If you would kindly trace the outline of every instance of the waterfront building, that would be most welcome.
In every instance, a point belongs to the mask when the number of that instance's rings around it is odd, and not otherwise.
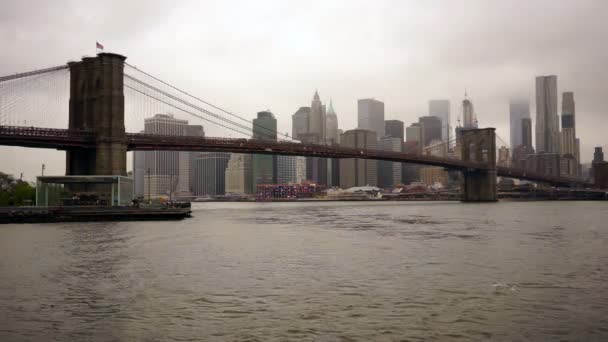
[[[404,134],[404,122],[399,120],[385,120],[385,136],[394,138],[398,138],[403,142],[405,137]]]
[[[377,161],[378,173],[378,179],[377,177],[378,186],[385,189],[392,188],[401,183],[402,173],[402,163],[386,161]],[[401,152],[403,142],[401,138],[388,136],[380,139],[378,143],[378,149],[381,150],[397,152]]]
[[[306,158],[298,156],[284,156],[280,155],[276,157],[277,161],[277,169],[276,184],[282,184],[301,183],[306,180]]]
[[[356,186],[362,186],[366,185],[377,186],[377,161],[373,160],[348,158],[350,159],[340,159],[340,187],[344,189]],[[341,137],[341,145],[345,147],[368,149],[376,149],[378,140],[375,131],[359,129],[352,129],[344,132]]]
[[[428,115],[438,117],[441,121],[441,138],[444,142],[448,143],[450,139],[451,126],[450,125],[450,101],[446,99],[439,99],[435,100],[429,100],[429,110]]]
[[[376,133],[376,137],[379,138],[385,136],[384,117],[385,108],[383,102],[370,98],[368,99],[358,99],[358,129],[368,130]]]
[[[536,152],[559,153],[559,126],[557,110],[557,76],[551,75],[549,76],[540,76],[536,77]]]
[[[442,125],[441,121],[438,117],[432,116],[424,116],[419,118],[420,130],[420,138],[421,146],[425,147],[430,145],[431,141],[436,140],[442,140]]]
[[[198,196],[213,196],[224,195],[226,187],[225,180],[226,171],[230,158],[230,154],[222,152],[202,152],[195,157],[194,171],[198,176],[195,178],[193,186],[193,193]]]
[[[309,117],[311,111],[311,107],[300,107],[292,116],[292,138],[298,140],[302,140],[302,135],[306,134],[308,133]]]
[[[522,124],[524,119],[530,119],[530,113],[529,102],[526,100],[511,100],[509,104],[510,128],[510,139],[511,149],[514,150],[518,146],[524,143],[523,131]]]
[[[252,172],[253,176],[252,183],[253,188],[257,188],[257,184],[274,184],[276,181],[276,155],[271,155],[255,154],[252,158]],[[273,113],[269,111],[262,111],[257,113],[257,117],[253,121],[253,139],[276,141],[277,139],[277,121]]]
[[[448,181],[448,172],[444,168],[440,167],[422,167],[419,169],[420,181],[424,183],[428,186],[433,186],[437,184],[441,184],[443,186],[447,185]]]
[[[229,160],[225,173],[225,193],[244,194],[253,194],[252,180],[253,178],[252,169],[252,155],[248,154],[232,153]]]

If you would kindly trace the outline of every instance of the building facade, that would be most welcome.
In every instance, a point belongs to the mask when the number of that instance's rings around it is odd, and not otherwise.
[[[358,100],[358,128],[375,132],[378,138],[385,136],[384,115],[385,110],[384,103],[373,98],[371,99],[362,99]]]
[[[450,122],[450,101],[446,99],[440,99],[436,100],[429,100],[429,110],[428,115],[438,117],[441,121],[441,138],[445,143],[449,142],[451,129]]]
[[[377,161],[373,160],[348,158],[350,159],[340,159],[340,188],[347,189],[356,186],[363,186],[368,185],[373,186],[377,186]],[[376,149],[378,141],[376,132],[362,129],[346,130],[341,137],[341,146],[354,148],[371,149]]]
[[[518,146],[523,144],[524,138],[522,134],[522,125],[523,119],[530,119],[530,115],[529,102],[526,100],[511,100],[509,104],[510,132],[510,142],[512,151]]]
[[[254,189],[261,184],[276,184],[276,155],[255,154],[252,158],[252,185]],[[253,121],[253,139],[276,141],[277,139],[277,121],[273,113],[269,111],[262,111],[257,113],[257,117]]]
[[[299,140],[302,140],[302,135],[308,133],[309,118],[311,110],[311,107],[300,107],[292,116],[292,138]]]
[[[232,153],[230,157],[225,173],[225,193],[238,194],[253,194],[253,189],[252,182],[253,178],[252,169],[252,155],[246,154]]]
[[[386,161],[377,161],[378,173],[378,179],[377,177],[378,186],[382,188],[388,189],[392,188],[401,183],[402,175],[402,163]],[[395,137],[385,136],[378,141],[378,149],[388,151],[401,152],[403,142],[401,138]]]
[[[430,145],[431,141],[436,140],[442,140],[442,124],[441,120],[437,117],[433,116],[424,116],[419,118],[420,132],[420,141],[422,147],[426,147]]]
[[[560,153],[559,148],[559,125],[557,111],[557,76],[552,75],[548,76],[536,76],[536,151],[548,153]]]
[[[385,120],[385,136],[387,137],[398,138],[403,142],[405,137],[404,132],[404,122],[399,120]]]
[[[195,157],[194,172],[198,175],[195,179],[192,187],[194,193],[198,196],[215,196],[224,195],[226,187],[225,180],[226,171],[230,157],[230,153],[216,152],[202,152]]]

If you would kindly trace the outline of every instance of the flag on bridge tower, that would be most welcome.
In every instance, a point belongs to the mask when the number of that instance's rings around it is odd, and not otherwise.
[[[96,42],[96,49],[102,50],[104,49],[103,45],[98,42]]]

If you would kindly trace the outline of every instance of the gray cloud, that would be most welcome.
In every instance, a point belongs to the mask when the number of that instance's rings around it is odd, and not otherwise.
[[[60,64],[94,52],[94,41],[99,40],[110,50],[127,55],[130,62],[204,98],[250,118],[258,111],[269,108],[278,115],[280,131],[290,131],[291,115],[298,107],[309,103],[315,88],[319,89],[323,101],[333,100],[342,128],[349,129],[356,126],[356,99],[363,97],[375,97],[386,102],[387,117],[412,122],[427,111],[427,101],[432,98],[450,98],[454,123],[465,88],[474,102],[482,126],[496,126],[500,137],[508,138],[508,100],[512,97],[530,98],[534,114],[534,76],[544,74],[557,74],[559,91],[574,91],[577,104],[577,130],[582,139],[583,160],[590,160],[593,146],[607,146],[603,134],[608,126],[605,101],[607,88],[608,32],[605,16],[608,11],[608,1],[564,1],[318,1],[296,2],[274,1],[102,1],[69,1],[15,1],[4,4],[0,16],[0,42],[4,48],[0,60],[0,74]],[[0,153],[10,159],[9,172],[40,167],[40,154],[19,149],[1,148]],[[53,173],[63,173],[62,153],[56,152],[45,157]],[[225,133],[208,125],[207,131],[216,136]]]

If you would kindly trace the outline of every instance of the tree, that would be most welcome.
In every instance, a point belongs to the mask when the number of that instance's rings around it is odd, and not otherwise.
[[[20,180],[15,180],[14,176],[0,172],[0,206],[16,206],[33,203],[35,199],[36,192],[34,187],[28,183]]]

